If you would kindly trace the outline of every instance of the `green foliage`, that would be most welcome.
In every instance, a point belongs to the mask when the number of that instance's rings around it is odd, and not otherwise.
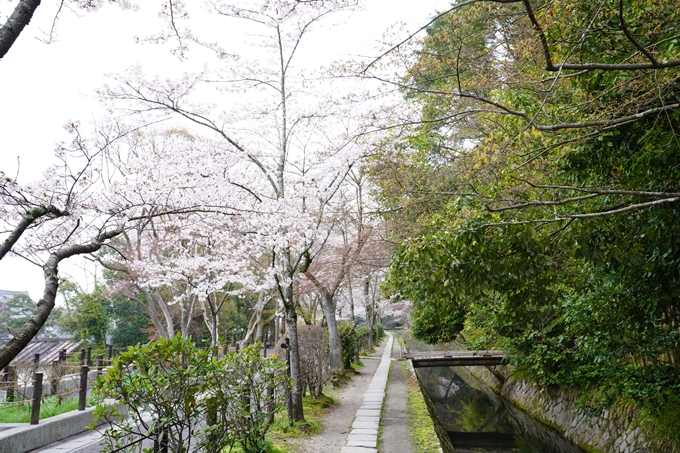
[[[5,303],[0,311],[0,326],[2,326],[3,330],[6,328],[15,331],[22,327],[31,317],[35,309],[35,304],[29,296],[25,294],[17,294],[12,297]]]
[[[118,407],[98,406],[96,410],[97,419],[109,421],[113,425],[105,431],[106,451],[111,451],[143,438],[148,438],[159,444],[167,444],[170,451],[202,451],[213,452],[237,444],[245,453],[262,453],[268,450],[264,437],[274,421],[274,414],[283,407],[283,388],[288,382],[285,372],[285,363],[277,360],[261,358],[257,344],[247,348],[238,353],[228,354],[221,360],[211,355],[209,350],[200,349],[189,340],[179,336],[169,340],[158,340],[148,345],[132,347],[115,359],[107,374],[95,383],[95,393],[121,401],[130,407],[127,414],[118,413]],[[141,451],[141,444],[136,444],[125,451]],[[151,422],[143,420],[150,415]],[[204,427],[202,420],[209,421]]]
[[[667,106],[678,100],[677,67],[660,70],[630,70],[546,71],[545,44],[553,62],[641,63],[680,56],[677,32],[680,14],[675,6],[653,0],[636,2],[557,0],[545,7],[535,5],[534,18],[546,34],[542,42],[521,4],[479,2],[462,7],[434,22],[404,82],[406,96],[419,104],[423,123],[382,156],[373,173],[381,187],[381,201],[397,226],[394,239],[401,242],[383,289],[413,302],[413,333],[427,342],[448,342],[460,334],[475,347],[497,347],[507,350],[519,374],[545,386],[566,386],[580,392],[582,403],[596,410],[607,408],[633,413],[661,444],[660,451],[680,451],[680,418],[667,416],[680,402],[680,212],[677,195],[680,191],[680,112]],[[627,28],[650,55],[644,56],[621,29],[620,4]],[[609,121],[624,117],[633,119],[615,124]]]
[[[430,306],[425,306],[421,309],[416,311],[412,317],[412,329],[415,337],[424,341],[429,344],[445,343],[454,341],[457,335],[462,329],[466,312],[459,309],[455,309],[442,313]]]
[[[83,292],[77,285],[67,281],[60,284],[60,289],[67,305],[67,313],[60,319],[60,327],[73,335],[75,340],[82,340],[97,345],[104,345],[110,322],[110,318],[108,313],[110,302],[103,292],[101,286],[96,285],[92,293]]]
[[[21,328],[33,315],[36,308],[36,303],[26,294],[16,294],[4,303],[0,305],[0,329],[3,330],[2,335],[8,332],[14,332]],[[57,325],[62,314],[61,308],[57,307],[52,310],[50,317],[43,327],[52,327]]]
[[[111,342],[115,349],[121,349],[133,345],[148,343],[149,338],[145,331],[150,327],[150,319],[147,312],[137,302],[124,298],[117,298],[112,301],[111,315],[115,327],[111,329]]]
[[[383,325],[380,322],[373,327],[374,333],[374,338],[376,342],[380,342],[381,341],[385,338],[385,334]]]
[[[357,349],[357,334],[353,323],[346,321],[338,322],[338,332],[341,341],[342,351],[343,365],[345,369],[351,369],[351,364],[358,352]]]

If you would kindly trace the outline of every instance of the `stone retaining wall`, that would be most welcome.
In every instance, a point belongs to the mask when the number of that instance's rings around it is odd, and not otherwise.
[[[549,391],[523,381],[510,378],[501,386],[496,378],[484,367],[467,367],[468,371],[483,383],[526,412],[563,433],[565,437],[587,451],[601,453],[645,453],[649,451],[643,434],[621,417],[606,411],[599,415],[591,414],[577,406],[574,394],[566,391]]]

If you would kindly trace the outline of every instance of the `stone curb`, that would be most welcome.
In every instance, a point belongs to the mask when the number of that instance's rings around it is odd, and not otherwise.
[[[379,365],[364,396],[363,403],[357,411],[345,446],[342,447],[341,453],[378,453],[377,445],[378,443],[378,431],[382,414],[382,406],[385,398],[387,382],[390,368],[391,354],[394,338],[390,333],[386,333],[388,336],[388,341],[383,352]]]

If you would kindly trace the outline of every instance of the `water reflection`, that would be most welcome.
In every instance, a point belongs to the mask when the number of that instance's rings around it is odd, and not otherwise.
[[[582,453],[582,450],[565,440],[560,434],[535,420],[505,401],[483,385],[476,384],[476,379],[467,373],[464,368],[453,367],[418,368],[420,379],[432,402],[436,413],[456,452],[482,452],[563,453]]]

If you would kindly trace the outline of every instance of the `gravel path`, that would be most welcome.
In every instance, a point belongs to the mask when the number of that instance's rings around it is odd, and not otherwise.
[[[357,411],[362,403],[366,392],[376,370],[385,347],[386,341],[383,342],[370,357],[360,357],[365,366],[363,366],[353,380],[334,392],[333,396],[338,400],[339,404],[327,414],[323,421],[324,429],[319,435],[300,439],[295,441],[299,448],[298,453],[339,453],[342,447],[346,445],[348,434]]]

